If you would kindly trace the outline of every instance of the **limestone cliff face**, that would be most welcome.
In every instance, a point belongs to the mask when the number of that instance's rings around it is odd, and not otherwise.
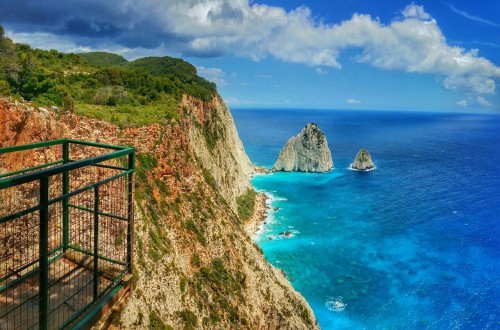
[[[229,111],[220,98],[208,103],[185,96],[179,109],[180,119],[162,124],[153,124],[145,127],[120,129],[112,124],[71,114],[59,114],[25,104],[15,104],[8,100],[0,98],[0,147],[36,142],[64,137],[114,144],[132,144],[138,152],[135,191],[135,202],[134,289],[123,310],[114,323],[119,329],[143,329],[158,323],[178,329],[195,327],[201,329],[318,329],[314,315],[301,295],[295,291],[282,273],[267,262],[260,250],[246,233],[235,211],[235,197],[245,192],[250,186],[247,175],[254,169],[244,152]],[[10,170],[29,165],[35,159],[51,160],[51,152],[33,153],[21,159],[0,158],[0,171]],[[158,162],[143,161],[153,158]]]
[[[351,165],[352,169],[360,170],[365,171],[373,169],[375,165],[372,161],[371,157],[368,151],[364,148],[362,148],[357,154],[352,164]]]
[[[188,133],[194,153],[205,169],[211,173],[223,195],[227,197],[227,202],[236,213],[236,197],[245,193],[251,186],[248,178],[250,174],[254,172],[254,167],[246,154],[242,143],[237,133],[233,118],[228,108],[220,97],[214,97],[213,102],[203,102],[189,96],[184,96],[180,107],[192,125],[188,125]]]
[[[287,143],[281,151],[277,160],[272,169],[274,171],[290,171],[313,172],[325,172],[333,169],[333,162],[326,138],[323,132],[319,129],[317,125],[313,123],[309,123],[298,135],[289,139]]]

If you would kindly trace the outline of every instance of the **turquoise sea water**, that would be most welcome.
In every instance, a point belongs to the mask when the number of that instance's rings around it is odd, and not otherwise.
[[[478,115],[357,111],[281,110],[234,110],[233,114],[241,138],[252,161],[260,165],[271,167],[288,138],[300,132],[307,122],[316,122],[326,135],[333,157],[335,170],[325,174],[285,173],[257,176],[251,181],[256,189],[270,193],[272,211],[256,240],[271,263],[284,270],[294,287],[303,294],[313,309],[322,329],[500,329],[500,115]],[[378,169],[367,173],[352,171],[348,168],[361,146],[369,150]],[[288,239],[278,234],[286,231],[293,233]]]

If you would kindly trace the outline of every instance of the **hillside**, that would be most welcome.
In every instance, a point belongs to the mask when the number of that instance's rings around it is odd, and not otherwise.
[[[181,60],[170,60],[180,65],[173,72],[166,70],[153,75],[151,67],[166,65],[164,59],[146,60],[138,67],[99,67],[77,55],[43,51],[12,43],[2,35],[0,90],[5,97],[0,98],[0,147],[68,137],[107,143],[133,145],[137,151],[137,167],[135,187],[134,292],[113,324],[119,328],[182,329],[306,329],[317,328],[316,320],[305,300],[294,290],[281,272],[269,264],[243,228],[243,219],[238,216],[238,206],[252,204],[255,197],[248,179],[253,167],[245,153],[229,111],[212,84],[199,77]],[[22,58],[34,62],[33,71],[24,77]],[[0,168],[10,168],[8,162],[0,160]],[[32,102],[19,101],[21,97]],[[29,163],[30,157],[21,161]]]
[[[128,62],[119,55],[100,52],[84,54],[66,54],[51,50],[32,49],[29,45],[16,44],[4,35],[3,29],[0,25],[0,95],[20,97],[37,105],[46,107],[55,106],[67,111],[108,121],[121,126],[140,126],[163,120],[168,120],[176,117],[176,110],[184,94],[192,96],[209,103],[217,92],[215,84],[199,77],[194,66],[182,60],[169,57],[151,57]]]
[[[86,53],[78,53],[77,55],[82,58],[88,63],[95,66],[100,67],[104,67],[119,66],[128,63],[126,59],[119,55],[111,53],[103,52],[90,52]]]

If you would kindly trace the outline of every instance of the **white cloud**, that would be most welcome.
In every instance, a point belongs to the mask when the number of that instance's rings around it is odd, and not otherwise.
[[[352,98],[350,98],[346,100],[347,104],[352,105],[356,104],[360,104],[361,102],[362,101]]]
[[[492,104],[487,100],[483,97],[482,96],[478,96],[476,99],[479,105],[480,104],[481,106],[488,107],[492,106]]]
[[[465,100],[461,100],[457,102],[457,105],[461,107],[464,107],[465,108],[469,106],[469,103],[467,99],[463,99]]]
[[[225,43],[233,48],[238,49],[237,54],[259,60],[269,54],[284,61],[300,63],[313,66],[323,66],[335,68],[341,68],[339,57],[342,50],[348,48],[357,48],[361,50],[358,60],[386,70],[399,70],[411,72],[437,74],[445,77],[443,85],[448,89],[464,91],[479,94],[493,94],[495,90],[495,80],[500,78],[500,68],[484,58],[479,57],[477,50],[467,50],[454,46],[449,46],[436,21],[421,6],[409,5],[403,11],[403,19],[395,20],[387,26],[367,15],[354,14],[352,18],[337,25],[328,25],[315,21],[309,8],[302,7],[287,13],[277,8],[258,5],[250,5],[245,1],[239,1],[238,5],[242,13],[243,20],[239,31],[234,25],[233,34],[226,33]],[[212,25],[217,35],[223,32],[217,28],[218,23]],[[207,42],[207,47],[212,47],[215,43]],[[259,27],[249,27],[256,23]]]
[[[255,75],[256,78],[267,79],[272,79],[273,77],[272,75],[268,74],[258,74],[260,75]]]
[[[468,13],[455,7],[451,4],[447,3],[445,3],[453,12],[463,17],[477,22],[496,27],[499,27],[500,25],[491,21],[477,16],[471,15]]]
[[[207,68],[203,66],[196,66],[198,74],[206,79],[215,83],[219,86],[222,86],[227,84],[227,82],[224,78],[226,73],[222,70],[218,68]]]
[[[473,97],[470,96],[465,99],[461,100],[456,103],[458,106],[466,108],[469,107],[473,106],[478,107],[490,107],[494,105],[485,98],[481,96]]]
[[[316,73],[320,75],[324,75],[328,74],[329,71],[320,67],[317,67],[315,70]]]
[[[412,4],[412,5],[407,6],[403,11],[403,16],[407,18],[416,18],[422,20],[428,20],[432,19],[431,15],[425,12],[424,7],[422,6]]]
[[[230,106],[234,106],[251,105],[257,105],[258,103],[257,101],[253,100],[244,99],[240,99],[236,97],[231,96],[228,96],[224,97],[225,102]]]
[[[258,4],[245,0],[232,1],[224,0],[214,0],[207,2],[176,0],[174,5],[165,4],[165,19],[169,17],[170,27],[175,32],[190,36],[193,40],[188,44],[192,51],[203,53],[219,52],[236,54],[258,60],[270,55],[284,61],[323,67],[342,68],[339,58],[343,50],[349,48],[356,48],[360,50],[357,60],[385,70],[398,70],[421,73],[435,74],[444,78],[443,82],[444,88],[478,94],[493,94],[495,90],[495,80],[500,79],[500,68],[484,58],[478,56],[477,50],[467,50],[460,47],[448,45],[444,36],[436,21],[420,6],[411,4],[402,11],[402,18],[396,19],[386,25],[368,15],[354,14],[351,19],[332,25],[323,23],[315,18],[310,9],[304,6],[288,12],[281,8]]]

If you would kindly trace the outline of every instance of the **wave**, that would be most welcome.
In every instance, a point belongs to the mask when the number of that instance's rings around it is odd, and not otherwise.
[[[342,301],[342,297],[340,295],[339,297],[331,298],[333,297],[328,297],[327,301],[325,302],[325,306],[326,306],[328,310],[335,312],[341,312],[345,310],[346,304]]]
[[[352,168],[352,164],[350,164],[347,168],[348,170],[362,172],[369,172],[374,170],[377,169],[377,166],[374,166],[373,168],[365,170],[361,170]]]

